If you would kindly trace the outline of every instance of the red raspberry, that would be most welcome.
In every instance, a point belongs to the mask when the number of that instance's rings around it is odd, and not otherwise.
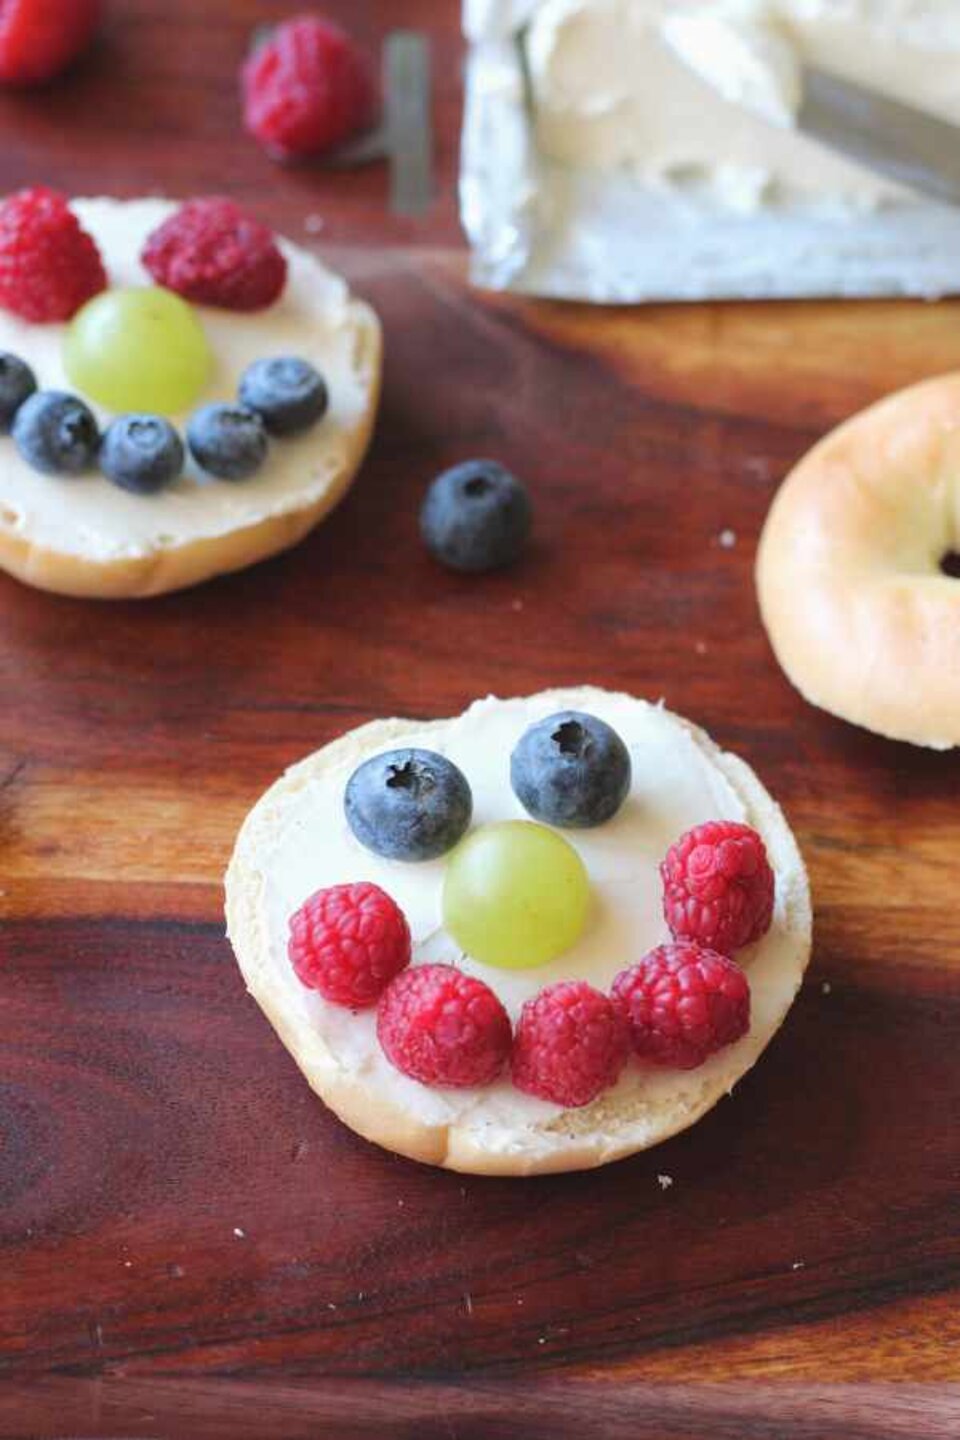
[[[612,986],[612,999],[628,1023],[634,1050],[645,1059],[681,1069],[692,1069],[702,1064],[711,1053],[740,1038],[749,1029],[750,993],[747,978],[733,959],[689,941],[660,946],[647,954],[639,963],[619,973]]]
[[[364,882],[330,887],[314,893],[291,917],[288,955],[299,980],[309,988],[318,990],[329,1002],[360,1009],[372,1005],[392,979],[410,962],[411,938],[406,918],[394,900],[376,885]]]
[[[370,66],[343,29],[317,15],[298,15],[279,25],[265,42],[248,57],[242,72],[245,127],[277,159],[317,154],[333,149],[374,123],[378,106],[377,89]]]
[[[448,964],[428,964],[409,969],[395,979],[380,999],[377,1018],[378,1039],[386,1056],[398,1070],[424,1084],[459,1087],[487,1085],[501,1072],[511,1049],[511,1025],[501,1001],[486,984]]]
[[[107,278],[97,246],[89,234],[83,230],[64,196],[42,186],[17,192],[0,205],[0,306],[31,322],[68,321],[85,302],[105,288]]]
[[[730,821],[707,822],[687,832],[671,847],[660,867],[664,890],[664,915],[674,939],[691,939],[726,955],[761,938],[771,926],[775,883],[762,838],[751,827]]]
[[[278,299],[286,283],[287,265],[271,231],[226,197],[204,197],[187,202],[149,235],[141,255],[142,263],[156,282],[196,303],[247,312],[267,307]]]
[[[629,1053],[629,1034],[620,1014],[606,997],[583,981],[561,981],[545,988],[524,1004],[515,1033],[512,1066],[514,1084],[523,1091],[567,1107],[584,1106],[616,1081]]]
[[[101,11],[101,0],[0,0],[0,82],[25,85],[45,82],[62,72],[86,48],[99,22]]]

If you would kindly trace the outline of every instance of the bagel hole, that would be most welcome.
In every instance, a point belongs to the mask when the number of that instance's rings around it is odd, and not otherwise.
[[[940,560],[940,569],[942,573],[950,578],[960,579],[960,552],[952,550],[946,553]]]

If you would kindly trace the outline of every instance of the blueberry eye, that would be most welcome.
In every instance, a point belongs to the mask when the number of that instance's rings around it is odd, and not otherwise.
[[[518,799],[533,818],[558,827],[583,828],[599,825],[616,815],[629,792],[632,774],[629,752],[618,734],[600,718],[580,712],[562,712],[527,728],[511,755],[511,784]]]
[[[459,841],[471,823],[473,797],[466,778],[456,765],[440,754],[426,750],[408,748],[373,757],[357,768],[348,781],[344,802],[346,819],[354,835],[366,848],[389,859],[422,862],[445,854]]]

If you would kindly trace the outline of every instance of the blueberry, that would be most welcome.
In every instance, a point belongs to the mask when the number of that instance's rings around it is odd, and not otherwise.
[[[93,412],[78,398],[63,391],[37,391],[25,401],[17,412],[12,429],[14,441],[23,458],[35,469],[47,474],[78,474],[90,468],[96,457],[100,442],[99,430]]]
[[[444,472],[432,482],[421,509],[420,526],[423,540],[436,559],[454,569],[467,572],[480,572],[504,566],[517,559],[526,544],[531,526],[531,506],[526,488],[501,465],[489,460],[471,460]]]
[[[107,478],[120,487],[135,493],[147,494],[155,492],[180,475],[184,461],[184,447],[176,429],[162,417],[145,414],[123,415],[112,422],[104,436],[100,452],[100,466]]]
[[[600,825],[617,813],[630,790],[631,764],[628,749],[614,730],[599,718],[582,712],[566,711],[555,714],[527,728],[511,755],[511,784],[516,795],[531,816],[545,823],[566,828],[584,828]]]
[[[365,847],[389,859],[420,861],[436,858],[452,848],[467,830],[472,816],[472,797],[468,781],[456,765],[438,753],[421,749],[398,749],[374,757],[356,768],[347,785],[344,800],[346,817],[355,836]]]
[[[200,408],[190,418],[187,428],[187,443],[194,458],[203,469],[218,478],[236,480],[248,478],[261,467],[266,457],[268,445],[267,434],[260,416],[241,405],[214,403]]]
[[[0,352],[0,432],[6,433],[10,431],[15,416],[20,407],[37,389],[37,382],[31,369],[16,355],[6,352]]]
[[[310,363],[300,358],[286,356],[257,360],[248,367],[241,378],[238,395],[243,405],[259,414],[270,434],[278,436],[292,435],[308,428],[321,419],[328,407],[328,391],[324,379]]]

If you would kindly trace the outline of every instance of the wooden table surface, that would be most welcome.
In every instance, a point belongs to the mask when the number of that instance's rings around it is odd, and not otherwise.
[[[0,577],[0,1046],[0,1435],[302,1437],[767,1437],[955,1435],[960,1424],[960,1138],[960,921],[955,903],[960,817],[957,760],[879,741],[807,708],[777,671],[759,624],[750,575],[758,531],[779,478],[819,433],[863,403],[902,383],[960,364],[960,309],[955,305],[706,306],[610,312],[481,296],[466,288],[454,206],[459,55],[454,0],[330,4],[369,37],[397,22],[429,28],[435,37],[440,195],[428,218],[401,224],[386,217],[382,169],[347,176],[275,169],[238,132],[233,72],[250,25],[286,7],[243,0],[191,5],[132,0],[115,11],[100,50],[60,89],[0,102],[0,176],[5,187],[43,178],[75,191],[230,190],[302,238],[307,215],[323,215],[322,248],[381,309],[389,345],[381,425],[361,481],[332,520],[292,554],[178,597],[112,606],[57,599]],[[788,809],[810,866],[817,911],[814,965],[789,1021],[758,1069],[694,1131],[607,1171],[522,1183],[434,1173],[376,1150],[347,1132],[316,1102],[244,989],[223,935],[220,877],[242,815],[283,766],[352,725],[382,714],[447,715],[483,692],[518,693],[585,680],[665,699],[749,759]],[[472,580],[440,571],[419,548],[415,516],[425,483],[446,462],[492,452],[527,478],[536,497],[536,546],[515,570]]]

